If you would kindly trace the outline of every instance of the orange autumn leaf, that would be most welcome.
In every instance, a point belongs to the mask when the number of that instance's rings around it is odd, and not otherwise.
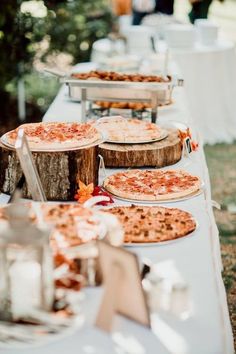
[[[94,184],[92,183],[88,184],[90,185],[86,185],[81,181],[79,181],[79,188],[76,193],[75,198],[79,203],[83,203],[92,197],[92,195],[94,188]]]
[[[187,128],[186,131],[183,131],[179,130],[179,138],[181,139],[182,143],[184,139],[188,137],[191,139],[192,137],[192,135],[189,128]]]
[[[86,191],[87,193],[92,194],[94,189],[94,184],[92,183],[88,184],[90,185],[86,185],[81,181],[79,181],[79,189],[82,193],[82,191]]]
[[[191,139],[192,139],[192,135],[190,129],[188,128],[187,127],[186,131],[183,131],[179,130],[179,137],[182,143],[183,143],[185,139],[189,137]],[[191,146],[193,151],[197,151],[197,150],[199,146],[199,144],[195,141],[191,140]]]

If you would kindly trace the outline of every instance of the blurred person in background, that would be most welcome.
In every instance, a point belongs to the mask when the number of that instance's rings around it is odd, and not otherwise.
[[[208,18],[208,14],[210,6],[212,2],[212,0],[189,0],[192,5],[192,8],[189,14],[189,18],[191,23],[193,24],[194,23],[196,19],[204,19]],[[222,2],[225,0],[218,0]]]
[[[130,15],[132,12],[132,0],[112,0],[112,5],[113,11],[116,16]]]
[[[168,15],[173,15],[174,9],[174,0],[133,0],[132,9],[133,7],[133,20],[132,24],[135,25],[139,25],[144,17],[151,14],[156,13],[162,13]]]

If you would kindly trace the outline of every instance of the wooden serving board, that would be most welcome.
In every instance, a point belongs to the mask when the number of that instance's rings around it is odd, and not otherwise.
[[[70,201],[74,200],[74,196],[77,189],[76,179],[79,179],[86,184],[93,182],[96,186],[98,183],[98,171],[99,167],[98,154],[98,146],[95,146],[72,151],[54,152],[34,152],[32,153],[43,187],[47,200],[62,201]],[[22,171],[19,160],[14,150],[4,146],[0,142],[0,191],[4,193],[11,194],[14,190],[17,183],[22,175]],[[26,183],[23,187],[22,192],[24,198],[30,198],[31,196]]]
[[[151,143],[139,144],[124,144],[104,143],[99,146],[99,152],[103,157],[106,167],[114,168],[123,167],[162,167],[174,164],[181,159],[182,151],[182,144],[177,129],[166,129],[168,132],[168,137],[160,141]]]

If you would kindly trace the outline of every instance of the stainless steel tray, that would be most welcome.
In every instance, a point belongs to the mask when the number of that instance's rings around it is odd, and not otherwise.
[[[67,84],[69,88],[69,94],[71,98],[80,100],[82,99],[81,90],[86,89],[87,90],[86,99],[94,101],[94,100],[117,101],[135,101],[150,102],[154,94],[158,96],[158,101],[163,104],[170,101],[173,88],[176,86],[183,86],[183,79],[172,78],[169,82],[137,82],[115,81],[108,81],[96,79],[81,80],[79,79],[68,77],[64,77],[59,80],[63,83]]]
[[[96,88],[87,88],[87,100],[92,101],[118,102],[138,102],[151,103],[153,94],[154,91],[156,97],[158,101],[158,105],[166,105],[170,103],[172,99],[172,88],[162,89],[157,88],[157,91],[145,89],[142,87],[138,89],[137,88],[130,88],[126,87],[122,88],[114,88],[114,85],[110,88],[106,88],[97,86]],[[81,91],[81,87],[68,84],[69,94],[70,99],[80,102],[82,98]]]
[[[86,101],[94,101],[133,102],[146,102],[150,103],[151,109],[151,122],[156,123],[158,112],[158,105],[160,104],[164,105],[170,103],[172,99],[172,93],[174,86],[183,84],[183,80],[164,82],[159,83],[153,82],[134,82],[116,81],[94,80],[83,80],[68,78],[62,78],[61,82],[68,85],[70,98],[80,100],[81,102],[81,118],[83,122],[86,121]]]
[[[119,81],[109,81],[97,79],[91,79],[83,80],[74,78],[70,76],[59,73],[54,70],[45,70],[59,77],[60,77],[60,82],[67,85],[69,89],[69,96],[71,99],[81,101],[81,118],[83,122],[86,121],[86,101],[93,101],[134,102],[146,102],[150,103],[151,109],[151,119],[154,124],[157,118],[159,104],[164,105],[170,103],[172,98],[172,91],[175,86],[183,86],[184,80],[173,76],[168,82],[141,82]]]

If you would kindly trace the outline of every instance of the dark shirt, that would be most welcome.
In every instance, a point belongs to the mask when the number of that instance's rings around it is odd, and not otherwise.
[[[156,0],[156,4],[155,8],[154,13],[158,13],[157,12],[169,15],[172,15],[174,11],[174,0]],[[144,17],[150,13],[142,12],[138,12],[134,10],[133,11],[133,25],[139,25]]]
[[[192,8],[189,14],[189,18],[191,23],[194,23],[196,19],[205,19],[209,16],[208,15],[209,8],[212,2],[212,0],[202,0],[201,2],[197,2],[192,5]]]
[[[174,0],[156,0],[156,5],[155,12],[160,12],[164,14],[171,15],[174,13]]]

